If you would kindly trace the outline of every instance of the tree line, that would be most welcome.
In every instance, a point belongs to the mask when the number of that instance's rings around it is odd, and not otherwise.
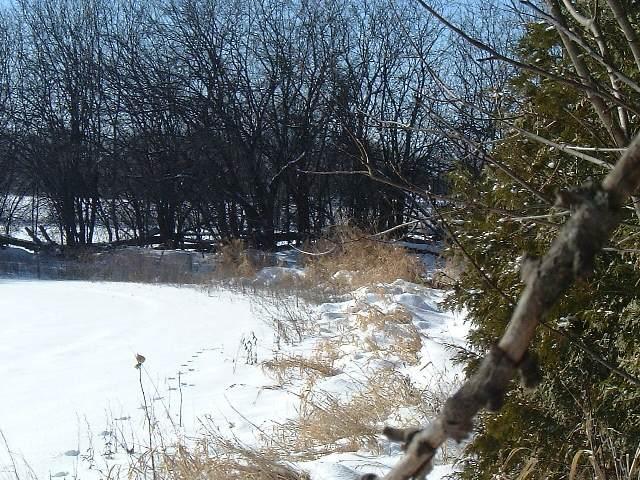
[[[444,32],[444,27],[413,2],[327,0],[310,2],[301,0],[137,0],[17,0],[0,12],[0,217],[7,235],[16,224],[18,200],[28,198],[31,206],[26,215],[34,235],[44,223],[57,227],[60,242],[70,247],[93,244],[99,228],[108,241],[157,237],[167,246],[179,246],[185,238],[218,239],[244,237],[259,247],[273,248],[279,238],[307,238],[346,218],[382,231],[418,215],[426,207],[415,196],[369,179],[366,172],[388,179],[406,178],[436,194],[447,190],[446,174],[457,163],[478,170],[478,157],[463,143],[452,141],[437,125],[442,118],[483,139],[495,135],[488,120],[470,126],[466,117],[432,93],[437,91],[435,71],[444,76],[462,94],[472,97],[499,77],[475,75],[463,47]]]

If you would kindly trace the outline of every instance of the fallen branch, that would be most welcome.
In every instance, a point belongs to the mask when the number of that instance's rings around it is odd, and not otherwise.
[[[43,225],[39,225],[39,229],[46,241],[49,245],[57,245],[57,243],[51,239],[51,238],[47,231],[44,227]]]
[[[42,247],[42,243],[38,244],[35,242],[16,238],[5,235],[0,235],[0,246],[13,246],[23,248],[34,251],[39,251]]]
[[[39,247],[43,246],[42,245],[42,241],[38,238],[36,233],[30,228],[29,227],[25,227],[25,230],[27,233],[32,239],[35,244]]]
[[[504,335],[485,357],[476,373],[452,396],[447,400],[443,409],[432,423],[423,428],[399,429],[387,427],[384,432],[390,440],[405,443],[406,454],[383,479],[388,480],[423,479],[431,470],[436,450],[449,438],[460,441],[469,436],[473,428],[473,420],[479,411],[486,408],[496,412],[501,406],[506,392],[515,373],[519,372],[523,384],[529,388],[535,387],[540,378],[535,359],[527,351],[535,333],[536,328],[546,313],[575,280],[591,273],[595,256],[603,247],[622,216],[624,202],[640,188],[640,134],[638,134],[610,173],[606,176],[601,185],[588,185],[558,194],[558,205],[571,209],[572,214],[543,258],[524,260],[521,272],[525,285]],[[377,475],[367,474],[361,480],[377,480]]]

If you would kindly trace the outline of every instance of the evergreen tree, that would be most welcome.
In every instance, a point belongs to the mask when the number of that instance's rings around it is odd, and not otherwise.
[[[575,453],[587,449],[603,473],[615,471],[617,458],[624,453],[634,454],[640,443],[640,387],[622,374],[640,377],[640,272],[639,265],[640,231],[632,207],[626,220],[615,234],[607,251],[600,255],[594,274],[565,294],[536,336],[534,347],[546,377],[534,393],[513,389],[500,413],[482,415],[478,432],[470,444],[462,477],[472,479],[509,478],[513,474],[533,465],[534,478],[567,478]],[[506,131],[504,139],[491,153],[492,159],[479,178],[459,169],[451,180],[458,203],[447,212],[454,240],[448,253],[463,265],[463,274],[450,300],[452,305],[466,308],[472,328],[469,340],[474,351],[483,352],[503,333],[521,287],[519,269],[523,254],[543,254],[570,212],[554,206],[555,192],[602,178],[608,169],[531,139],[523,130],[564,145],[611,146],[607,130],[581,90],[526,71],[512,81],[508,94],[516,133]],[[530,23],[516,51],[523,62],[570,78],[574,66],[563,50],[559,33],[543,23]],[[619,53],[617,60],[624,70],[633,71],[633,60],[623,54],[621,34],[610,28],[609,45]],[[619,152],[598,151],[597,158],[614,164]],[[605,68],[591,65],[594,78],[607,78]],[[638,92],[624,92],[625,97],[640,105]],[[577,470],[588,479],[593,466]],[[612,24],[602,8],[602,25]],[[631,131],[637,131],[639,119],[632,120]],[[477,363],[470,359],[468,369],[473,370]]]

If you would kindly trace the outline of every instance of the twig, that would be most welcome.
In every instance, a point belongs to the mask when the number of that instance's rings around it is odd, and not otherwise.
[[[288,246],[292,248],[298,252],[309,256],[322,256],[327,255],[331,253],[336,250],[337,246],[337,245],[334,246],[328,250],[321,252],[311,252],[303,250],[299,248],[292,244],[288,244]]]
[[[139,371],[139,383],[143,398],[145,414],[148,425],[148,434],[149,448],[152,470],[153,480],[157,480],[157,476],[155,462],[153,447],[153,442],[152,433],[153,427],[145,392],[142,379],[142,361],[136,367]]]
[[[183,426],[182,422],[183,416],[183,395],[181,377],[182,372],[178,370],[178,380],[179,396],[180,400],[179,407],[179,427]]]
[[[386,230],[368,236],[369,238],[373,238],[381,236],[383,236],[394,231],[402,228],[420,223],[420,220],[413,220],[400,224],[396,225]]]
[[[561,212],[545,214],[541,215],[537,215],[518,217],[513,217],[509,220],[518,221],[524,221],[544,219],[550,219],[570,215],[570,211],[561,211]]]
[[[0,435],[2,438],[4,444],[7,451],[12,464],[13,472],[15,479],[16,480],[20,480],[20,476],[18,472],[17,467],[13,453],[10,448],[8,442],[8,441],[3,431],[0,428]]]
[[[576,151],[581,151],[604,152],[618,152],[623,153],[627,148],[607,147],[589,147],[572,145],[566,144],[562,144],[565,148]]]
[[[306,154],[306,152],[302,152],[299,156],[292,160],[286,163],[271,179],[269,183],[270,185],[274,183],[277,178],[286,170],[291,166],[295,164],[304,158]]]

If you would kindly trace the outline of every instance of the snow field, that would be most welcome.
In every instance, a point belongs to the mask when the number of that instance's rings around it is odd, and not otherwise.
[[[209,427],[246,445],[261,448],[265,435],[299,423],[305,411],[313,413],[313,402],[329,399],[347,405],[379,373],[389,370],[406,377],[414,391],[436,392],[434,404],[456,383],[459,370],[452,366],[446,344],[462,344],[465,332],[462,318],[439,310],[442,293],[402,281],[358,289],[340,302],[305,307],[303,314],[309,321],[286,342],[273,323],[279,308],[263,309],[248,297],[221,290],[208,292],[166,286],[114,283],[12,281],[0,281],[0,309],[3,313],[3,332],[0,347],[0,378],[4,386],[0,401],[0,427],[10,448],[0,448],[0,479],[15,478],[14,467],[24,479],[30,475],[26,463],[37,478],[98,478],[108,471],[125,477],[148,446],[145,418],[138,374],[142,374],[143,385],[154,424],[154,444],[169,446],[179,441],[189,444]],[[356,452],[323,454],[350,443],[341,437],[314,456],[301,454],[297,465],[310,473],[313,479],[354,478],[365,472],[385,471],[398,457],[399,449],[377,435]],[[314,359],[332,367],[324,373],[286,370],[279,377],[263,363],[284,358]],[[414,405],[396,409],[389,417],[377,419],[376,424],[423,421],[425,413]],[[413,331],[420,340],[414,357],[394,354],[394,341]],[[263,271],[257,276],[276,284],[279,278],[300,274],[284,268]],[[134,368],[136,352],[147,358],[140,373]],[[441,465],[430,478],[436,478],[451,471],[451,466]],[[399,324],[384,320],[401,311]],[[290,438],[291,445],[299,445],[299,438]]]

